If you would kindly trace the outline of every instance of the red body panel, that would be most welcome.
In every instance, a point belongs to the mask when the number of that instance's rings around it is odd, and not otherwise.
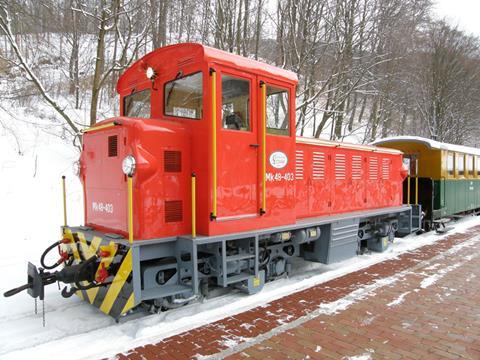
[[[296,153],[296,212],[298,218],[302,218],[371,209],[397,206],[401,205],[402,186],[403,178],[401,174],[402,168],[402,158],[401,154],[374,152],[368,149],[353,149],[338,147],[333,142],[329,146],[298,143]]]
[[[350,147],[328,142],[317,144],[297,143],[294,130],[288,135],[266,134],[266,189],[262,189],[262,163],[263,157],[261,119],[261,82],[289,91],[289,118],[290,130],[295,128],[295,88],[297,80],[293,73],[248,59],[196,44],[180,44],[156,50],[132,65],[120,78],[117,86],[124,114],[123,98],[140,90],[151,89],[151,119],[121,117],[103,121],[99,125],[114,121],[119,125],[91,131],[85,134],[81,159],[81,176],[85,193],[85,224],[101,230],[127,235],[127,183],[120,164],[126,155],[133,155],[138,163],[134,177],[134,236],[136,240],[185,235],[191,233],[191,174],[196,174],[196,213],[197,233],[203,235],[216,235],[293,224],[300,218],[360,210],[401,205],[402,196],[401,153],[372,147]],[[203,101],[201,118],[196,120],[163,115],[164,84],[174,78],[199,72],[203,75]],[[222,128],[222,73],[250,81],[249,110],[251,125],[249,131],[238,131]],[[217,218],[212,220],[210,216],[213,206],[213,180],[212,91],[210,70],[214,70],[217,77],[216,89],[217,189],[218,207]],[[145,77],[146,67],[154,67],[157,76],[153,82]],[[266,190],[266,214],[260,214],[263,190]],[[109,137],[117,136],[116,151],[113,155]]]

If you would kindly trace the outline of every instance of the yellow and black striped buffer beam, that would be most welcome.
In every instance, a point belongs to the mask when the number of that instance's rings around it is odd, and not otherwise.
[[[117,318],[124,314],[136,305],[133,289],[133,274],[132,251],[129,247],[127,251],[118,252],[119,245],[112,240],[89,234],[77,231],[73,232],[68,228],[64,228],[64,237],[69,238],[71,242],[67,246],[74,257],[76,263],[94,256],[96,252],[100,249],[109,251],[110,256],[102,258],[97,270],[97,275],[99,270],[103,267],[108,270],[111,274],[105,282],[105,286],[101,286],[86,290],[80,290],[76,292],[78,296],[112,317]]]

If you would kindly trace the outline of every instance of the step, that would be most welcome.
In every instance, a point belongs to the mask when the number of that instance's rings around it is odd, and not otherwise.
[[[452,218],[443,218],[439,219],[433,220],[433,223],[442,224],[447,223],[452,221]]]
[[[252,274],[242,272],[242,273],[232,276],[227,277],[227,285],[230,284],[234,284],[246,280],[252,276]]]

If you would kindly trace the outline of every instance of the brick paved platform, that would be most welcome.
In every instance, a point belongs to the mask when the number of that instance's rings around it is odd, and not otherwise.
[[[204,357],[238,359],[248,358],[275,359],[319,359],[330,358],[339,359],[351,357],[355,359],[440,359],[480,359],[480,265],[480,225],[471,229],[465,234],[453,234],[438,242],[401,255],[395,259],[386,261],[332,280],[274,301],[268,304],[164,340],[159,343],[134,349],[128,353],[117,355],[121,359],[179,359]]]

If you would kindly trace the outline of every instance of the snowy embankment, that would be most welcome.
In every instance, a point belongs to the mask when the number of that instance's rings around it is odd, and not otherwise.
[[[157,341],[202,325],[267,303],[273,300],[399,255],[404,252],[436,241],[447,235],[428,234],[400,239],[385,253],[365,255],[329,266],[298,260],[294,276],[267,284],[261,293],[251,296],[240,293],[232,293],[157,315],[151,315],[118,324],[95,308],[75,298],[63,299],[54,284],[46,288],[46,328],[42,327],[41,313],[34,315],[34,301],[25,292],[8,299],[0,297],[0,358],[21,359],[33,357],[54,359],[64,357],[67,353],[69,359],[87,359],[111,356],[137,346]],[[38,265],[38,259],[44,248],[59,237],[59,227],[63,221],[60,177],[67,175],[68,215],[70,224],[80,224],[83,212],[81,186],[72,173],[72,163],[78,158],[78,153],[72,146],[56,136],[50,136],[25,123],[15,129],[22,141],[21,150],[23,154],[19,155],[15,139],[4,130],[0,129],[0,216],[3,233],[3,245],[0,254],[0,291],[3,292],[26,282],[26,267],[29,260]],[[455,231],[460,232],[480,222],[480,218],[470,216],[455,224]]]

